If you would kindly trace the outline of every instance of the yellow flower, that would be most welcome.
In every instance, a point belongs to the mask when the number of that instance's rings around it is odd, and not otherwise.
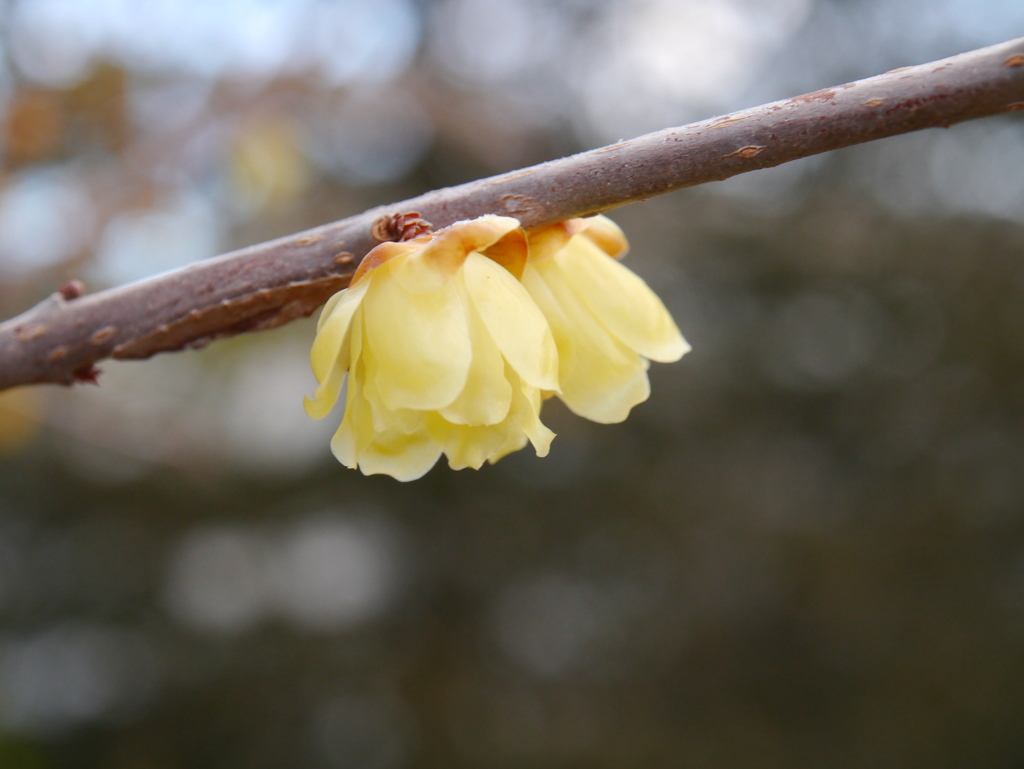
[[[600,423],[623,422],[633,407],[649,397],[648,360],[671,362],[678,360],[690,349],[662,302],[640,278],[615,259],[629,248],[621,229],[606,217],[574,219],[529,233],[529,260],[521,280],[551,325],[558,350],[560,397],[574,413]]]
[[[542,391],[558,391],[556,346],[547,321],[519,281],[527,259],[526,237],[515,218],[486,216],[407,241],[382,243],[366,256],[348,288],[331,298],[323,310],[311,354],[312,369],[320,385],[312,399],[305,399],[306,412],[313,418],[325,417],[337,400],[346,373],[348,380],[344,418],[330,445],[339,461],[366,474],[386,473],[400,480],[414,480],[430,470],[443,451],[453,469],[479,466],[532,443],[539,457],[546,455],[554,434],[539,421]]]

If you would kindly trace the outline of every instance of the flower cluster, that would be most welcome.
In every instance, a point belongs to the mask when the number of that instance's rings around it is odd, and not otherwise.
[[[330,445],[339,462],[368,474],[384,473],[403,481],[421,477],[444,453],[452,469],[477,468],[531,443],[539,457],[546,455],[554,435],[539,419],[543,399],[556,394],[577,414],[601,423],[620,422],[649,395],[648,361],[677,361],[689,348],[663,304],[639,277],[615,260],[628,248],[621,230],[605,217],[571,220],[526,234],[514,218],[487,215],[405,241],[381,243],[365,257],[348,288],[331,298],[322,311],[310,361],[320,387],[305,403],[308,416],[321,419],[335,406],[347,374],[344,418]]]

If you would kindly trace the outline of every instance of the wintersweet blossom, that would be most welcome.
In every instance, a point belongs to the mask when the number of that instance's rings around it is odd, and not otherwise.
[[[324,418],[336,403],[347,374],[344,418],[330,445],[340,463],[368,474],[384,473],[403,481],[418,478],[428,471],[444,452],[452,468],[478,467],[532,443],[539,457],[546,455],[554,434],[539,421],[543,393],[559,391],[557,350],[548,322],[519,280],[527,262],[527,240],[516,219],[484,215],[405,242],[383,242],[365,257],[347,289],[332,297],[322,311],[311,355],[312,368],[320,387],[304,404],[311,418]]]
[[[649,361],[668,362],[678,361],[690,349],[664,305],[644,281],[617,260],[629,247],[619,227],[604,216],[570,220],[529,233],[529,259],[521,280],[551,326],[558,350],[560,397],[574,413],[599,423],[623,422],[633,407],[648,398],[650,389],[647,373]]]

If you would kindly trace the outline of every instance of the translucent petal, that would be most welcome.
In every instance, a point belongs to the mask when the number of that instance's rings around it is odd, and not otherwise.
[[[361,395],[366,379],[366,368],[363,353],[363,332],[362,313],[357,313],[353,318],[350,336],[351,362],[343,420],[331,443],[332,450],[341,463],[352,469],[357,467],[359,454],[358,433],[363,435],[365,445],[367,435],[372,436],[373,432],[369,405]],[[357,424],[360,430],[357,434]]]
[[[452,469],[457,470],[468,468],[479,469],[487,460],[498,452],[506,442],[508,434],[506,425],[474,426],[452,424],[436,413],[431,413],[427,422],[432,439],[439,445],[448,459],[449,465]]]
[[[571,333],[571,324],[541,274],[533,263],[529,263],[524,271],[522,284],[543,314],[548,322],[555,340],[559,364],[559,377],[560,381],[574,365],[575,346]]]
[[[584,229],[588,220],[580,219],[572,219],[532,230],[528,234],[529,261],[537,261],[550,258],[566,245],[574,235]]]
[[[488,463],[493,464],[508,454],[513,453],[522,449],[530,442],[527,436],[523,433],[516,433],[510,432],[506,434],[504,442],[487,459]],[[546,456],[548,452],[548,448],[546,447],[542,450],[537,448],[537,456]],[[540,426],[546,430],[547,428],[542,425]],[[555,434],[551,433],[552,440]],[[548,440],[548,447],[550,444],[550,440]]]
[[[365,348],[365,332],[364,313],[360,312],[354,315],[352,320],[348,337],[348,344],[349,370],[354,370],[363,356]]]
[[[341,464],[350,469],[356,469],[358,465],[358,449],[356,443],[355,431],[350,416],[350,407],[346,406],[346,415],[331,440],[330,447],[333,454]]]
[[[539,389],[519,383],[514,400],[512,412],[510,419],[515,421],[518,427],[533,446],[538,457],[545,457],[549,452],[550,444],[557,435],[540,421],[539,414],[542,402]],[[509,443],[491,458],[491,462],[496,461],[506,454],[524,447],[524,441]]]
[[[560,397],[574,413],[600,423],[614,423],[624,421],[633,406],[649,397],[649,385],[646,373],[648,362],[612,335],[583,302],[556,267],[556,259],[535,263],[535,275],[528,279],[527,286],[541,279],[550,293],[537,292],[538,302],[555,301],[560,311],[548,316],[559,349],[571,347],[572,354],[561,358],[559,375],[561,386]],[[611,261],[605,254],[601,258]]]
[[[392,260],[406,255],[423,247],[424,243],[429,240],[429,236],[422,240],[418,238],[409,241],[399,242],[384,242],[373,248],[361,261],[351,279],[350,286],[355,286],[375,269]]]
[[[363,443],[365,444],[367,413],[366,415],[360,393],[362,373],[362,365],[358,363],[353,368],[353,376],[349,379],[344,415],[342,421],[331,442],[331,449],[338,461],[350,469],[355,469],[358,465],[358,459],[360,451],[360,435],[364,437]],[[369,436],[372,438],[372,429]]]
[[[615,258],[621,258],[628,251],[629,245],[624,233],[616,223],[604,215],[598,215],[586,219],[580,220],[584,225],[582,229],[585,237],[593,242],[607,254]]]
[[[347,355],[346,343],[352,318],[360,307],[371,281],[363,281],[357,285],[344,290],[335,296],[325,307],[320,319],[318,331],[311,349],[311,363],[314,375],[318,381],[323,381],[335,364],[341,365],[343,371],[348,369],[349,361],[344,359]]]
[[[365,341],[375,360],[375,384],[385,405],[391,409],[409,408],[422,410],[439,409],[451,404],[465,386],[471,360],[471,350],[466,315],[454,286],[449,280],[436,291],[425,293],[411,293],[405,290],[386,272],[393,262],[376,269],[364,302]]]
[[[347,289],[344,289],[332,295],[324,305],[319,316],[317,326],[317,331],[319,331],[332,312],[334,307],[344,294]]]
[[[525,384],[506,363],[505,373],[513,392],[511,408],[505,420],[498,424],[477,426],[452,424],[436,413],[428,415],[426,425],[433,439],[441,446],[453,469],[473,468],[477,469],[486,461],[493,462],[511,452],[523,448],[529,441],[533,443],[539,456],[545,456],[555,435],[538,420],[541,401],[538,389]]]
[[[432,468],[441,454],[440,448],[424,430],[409,434],[395,431],[376,434],[373,441],[359,455],[359,469],[364,475],[384,474],[389,475],[400,481],[408,481],[420,478]]]
[[[510,272],[517,280],[521,278],[523,270],[528,259],[529,251],[526,233],[519,227],[505,234],[500,240],[488,247],[483,253],[489,259],[495,262]]]
[[[368,378],[365,384],[363,395],[370,407],[370,411],[373,427],[376,431],[381,432],[392,430],[409,433],[414,432],[422,425],[424,415],[429,412],[410,409],[404,409],[392,410],[387,408],[380,399],[378,394],[374,393],[373,380]]]
[[[431,292],[436,291],[460,269],[469,254],[483,250],[502,239],[505,235],[519,228],[518,220],[508,217],[489,215],[466,221],[458,222],[437,232],[428,244],[395,264],[393,271],[395,278],[404,289],[410,293]]]
[[[527,291],[508,271],[479,254],[471,254],[464,266],[465,283],[475,307],[502,354],[520,376],[530,384],[543,389],[558,390],[558,362],[557,351],[548,322]]]
[[[358,375],[350,381],[345,416],[331,443],[332,451],[340,462],[350,468],[359,468],[365,475],[387,474],[401,481],[413,480],[422,476],[436,463],[441,451],[423,428],[410,433],[392,429],[381,431],[374,428],[370,405],[358,383],[366,373],[361,364],[357,368]]]
[[[421,426],[424,412],[407,408],[391,409],[385,403],[378,387],[378,369],[372,348],[365,347],[362,352],[362,358],[365,368],[365,375],[361,382],[363,396],[369,405],[374,429],[378,431],[382,431],[395,429],[404,432],[414,432]]]
[[[338,398],[345,375],[345,371],[335,364],[330,370],[327,375],[319,385],[312,398],[304,397],[304,408],[308,416],[313,419],[322,419],[332,410]]]
[[[456,276],[456,284],[467,312],[472,350],[472,358],[465,386],[457,398],[439,413],[450,423],[465,425],[492,425],[501,422],[508,414],[512,398],[512,388],[505,376],[505,364],[500,351],[465,292],[466,288],[461,276]],[[488,261],[478,255],[473,256]]]
[[[592,242],[582,237],[576,237],[551,260],[563,273],[566,281],[601,322],[624,343],[646,357],[661,362],[677,361],[690,349],[664,305],[644,281],[623,265],[611,258]]]

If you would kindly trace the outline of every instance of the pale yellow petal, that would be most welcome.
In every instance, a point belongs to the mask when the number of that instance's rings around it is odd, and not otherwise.
[[[344,294],[347,289],[344,289],[332,295],[323,306],[317,324],[317,331],[319,331],[332,312],[334,307]]]
[[[603,215],[599,215],[580,220],[583,224],[583,235],[594,243],[610,256],[620,259],[628,250],[629,246],[625,234],[615,222]]]
[[[567,282],[608,329],[624,343],[646,357],[661,362],[672,362],[680,359],[690,348],[662,302],[641,278],[603,252],[597,245],[583,237],[576,237],[551,260],[561,269]]]
[[[535,264],[531,262],[526,266],[522,279],[522,284],[547,320],[555,341],[558,358],[560,382],[567,372],[571,371],[574,364],[575,346],[571,332],[571,324]]]
[[[404,256],[421,248],[431,239],[430,235],[403,242],[395,242],[389,241],[381,243],[366,254],[359,264],[350,281],[350,286],[354,286],[361,282],[377,268],[393,260]]]
[[[347,358],[347,341],[352,319],[360,307],[371,281],[366,280],[335,295],[325,308],[321,316],[318,331],[311,349],[310,359],[314,375],[318,381],[323,381],[331,369],[336,364],[347,370],[349,365]]]
[[[395,278],[405,290],[411,293],[432,292],[437,290],[454,276],[470,253],[481,251],[496,243],[506,235],[520,228],[518,220],[508,217],[488,215],[471,220],[458,222],[435,233],[431,241],[422,248],[395,263],[393,271]]]
[[[540,421],[539,416],[542,400],[538,389],[524,383],[509,368],[508,375],[514,391],[513,401],[509,415],[504,425],[504,440],[498,445],[492,447],[488,455],[488,462],[493,464],[506,455],[524,448],[528,442],[533,444],[537,457],[547,456],[555,434]]]
[[[586,228],[588,220],[582,219],[571,219],[529,231],[528,238],[529,261],[536,261],[543,260],[553,256],[568,243],[573,236]]]
[[[538,457],[545,457],[549,452],[550,444],[557,435],[541,422],[539,416],[542,400],[538,389],[519,382],[514,399],[512,413],[509,418],[515,421],[518,427],[533,446]],[[491,462],[496,461],[506,454],[519,449],[525,445],[525,441],[517,442],[511,441],[491,458]]]
[[[471,360],[471,351],[467,321],[455,287],[449,280],[434,292],[412,293],[405,290],[386,273],[392,262],[375,269],[364,303],[365,343],[371,349],[376,368],[374,380],[383,402],[390,409],[410,408],[422,410],[443,408],[453,402],[465,385]]]
[[[360,438],[364,446],[372,439],[373,432],[372,419],[369,405],[361,395],[366,379],[366,369],[363,353],[363,330],[362,313],[357,313],[353,318],[350,336],[351,375],[348,379],[345,409],[342,422],[331,443],[332,451],[342,464],[353,469],[357,466],[360,447]]]
[[[466,293],[466,287],[461,275],[456,275],[455,283],[466,310],[472,350],[472,358],[465,386],[457,398],[439,413],[450,423],[465,425],[491,425],[501,422],[507,416],[512,398],[512,388],[505,375],[505,364],[500,351]],[[478,255],[473,256],[488,261]]]
[[[465,283],[476,309],[502,354],[520,376],[531,385],[548,390],[558,390],[558,365],[557,350],[547,320],[521,283],[506,270],[490,260],[478,254],[473,254],[465,261],[464,270]]]
[[[363,383],[363,396],[369,405],[373,429],[379,432],[394,430],[406,433],[412,433],[419,429],[422,424],[424,415],[429,412],[405,408],[395,410],[388,408],[381,397],[373,375],[375,368],[372,363],[372,355],[364,355],[367,375]]]
[[[313,419],[322,419],[332,410],[338,398],[345,375],[345,371],[340,366],[336,365],[329,370],[328,374],[320,383],[312,398],[304,397],[304,408],[308,416]]]
[[[529,250],[526,232],[519,227],[508,232],[497,242],[487,247],[482,253],[487,257],[509,271],[517,280],[521,278],[522,273],[529,256]]]
[[[369,416],[360,394],[361,363],[357,363],[353,368],[353,373],[360,372],[360,377],[352,376],[348,383],[345,408],[343,419],[330,444],[331,450],[340,463],[351,469],[357,468],[361,442],[364,446],[372,439],[373,429],[367,430]]]
[[[410,481],[420,478],[432,468],[441,454],[441,450],[425,431],[409,434],[392,431],[385,433],[378,433],[371,444],[366,447],[359,455],[359,470],[366,475],[383,474],[388,475],[400,481]]]
[[[357,467],[366,475],[387,474],[401,481],[413,480],[422,476],[434,465],[440,454],[440,449],[422,426],[419,430],[409,433],[394,429],[378,430],[374,427],[370,403],[366,399],[358,381],[350,380],[345,416],[331,443],[332,451],[341,463],[353,469]],[[361,363],[357,366],[358,380],[366,374]]]
[[[361,355],[365,373],[361,380],[361,391],[370,408],[374,430],[380,431],[395,430],[402,432],[415,432],[422,424],[424,411],[406,408],[392,409],[386,405],[378,387],[378,369],[376,359],[372,349],[367,346],[362,348]]]
[[[452,424],[435,412],[428,417],[427,426],[432,438],[441,448],[448,459],[449,465],[454,470],[469,468],[477,469],[498,452],[507,440],[507,429],[505,424],[485,426],[475,426]]]
[[[350,407],[346,407],[346,414],[330,442],[330,448],[335,457],[341,464],[350,469],[356,469],[358,465],[358,451],[355,432],[352,420],[349,416]]]
[[[533,443],[538,456],[546,456],[552,440],[556,435],[539,421],[541,402],[539,390],[524,383],[506,363],[505,372],[513,391],[511,407],[507,416],[502,422],[494,425],[473,426],[452,424],[436,413],[430,413],[425,424],[433,439],[441,446],[453,469],[473,468],[477,469],[486,461],[493,463],[509,453],[523,448],[528,441]]]
[[[540,279],[549,291],[535,291],[539,303],[555,302],[559,311],[548,316],[559,349],[568,348],[572,353],[560,357],[561,398],[574,413],[600,423],[622,422],[628,415],[631,408],[649,397],[649,385],[646,373],[648,362],[612,335],[583,302],[556,267],[556,259],[535,263],[523,278],[528,289]],[[602,254],[603,259],[611,260]]]
[[[509,454],[524,449],[530,441],[524,433],[514,432],[506,433],[504,442],[487,458],[488,463],[493,464]],[[542,452],[538,448],[537,456],[546,456],[549,448],[545,447]],[[551,433],[551,439],[548,439],[547,444],[550,445],[550,440],[554,438],[554,433]],[[548,429],[541,425],[542,429]]]

